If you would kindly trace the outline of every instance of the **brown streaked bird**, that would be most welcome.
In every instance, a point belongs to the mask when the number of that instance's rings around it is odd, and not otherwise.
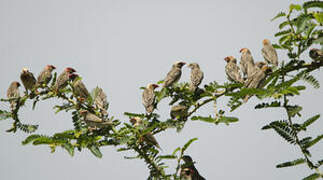
[[[151,132],[148,132],[142,136],[142,140],[146,142],[147,144],[155,146],[159,149],[162,150],[159,144],[156,139]],[[130,119],[130,121],[134,127],[139,127],[137,126],[143,125],[143,122],[141,118],[139,117],[134,117]]]
[[[68,68],[65,68],[63,72],[59,75],[54,86],[54,90],[57,92],[59,92],[59,90],[65,88],[68,84],[69,79],[70,81],[70,77],[69,75],[77,71],[70,67],[66,67]]]
[[[311,49],[309,52],[309,56],[315,61],[323,61],[323,51],[319,49],[315,48]]]
[[[259,61],[255,63],[255,65],[258,69],[262,69],[263,65],[264,66],[268,64],[262,61]]]
[[[274,66],[278,66],[278,58],[277,53],[275,49],[272,45],[270,41],[271,40],[265,39],[262,41],[263,47],[261,51],[264,58],[269,64],[273,64]]]
[[[56,67],[52,65],[46,65],[42,72],[39,75],[37,79],[37,87],[43,87],[44,84],[46,87],[52,78],[52,71],[56,69]]]
[[[204,77],[204,73],[201,70],[199,64],[195,63],[191,63],[187,66],[190,68],[191,68],[190,83],[190,91],[191,91],[195,92],[198,87],[201,83]]]
[[[183,159],[184,163],[181,167],[181,169],[185,169],[188,168],[191,172],[192,176],[191,174],[192,180],[205,180],[205,178],[200,175],[198,171],[194,165],[194,163],[191,157],[187,155],[185,155],[181,158]]]
[[[264,65],[261,69],[259,69],[250,77],[249,77],[245,83],[245,87],[250,88],[262,88],[264,82],[266,78],[267,73],[271,70],[268,66]],[[244,99],[244,102],[247,102],[250,97],[248,94]]]
[[[35,87],[36,83],[36,80],[34,76],[27,68],[23,68],[21,73],[20,78],[25,88],[27,93],[28,93],[28,90],[33,91]]]
[[[85,119],[83,119],[86,124],[91,127],[99,128],[106,127],[112,125],[112,122],[110,121],[103,120],[103,119],[92,113],[86,110],[80,110],[80,115]]]
[[[225,67],[225,71],[229,80],[234,82],[243,83],[243,80],[241,76],[240,69],[237,65],[237,59],[232,56],[227,56],[229,57],[225,57],[224,59],[227,63]]]
[[[194,172],[192,169],[188,168],[181,168],[180,173],[180,180],[192,180]]]
[[[142,96],[142,104],[143,104],[145,108],[147,113],[149,114],[152,113],[155,107],[155,95],[154,90],[158,87],[160,87],[156,84],[148,84],[144,90]]]
[[[188,112],[188,107],[183,105],[182,105],[178,104],[180,105],[175,105],[171,107],[170,115],[172,119],[179,118],[181,121],[182,119],[185,120],[188,118],[186,116]]]
[[[107,115],[107,111],[106,111],[108,104],[107,97],[105,93],[102,88],[98,87],[97,86],[96,92],[97,92],[94,102],[97,107],[97,109],[98,107],[103,115]]]
[[[19,92],[20,83],[16,81],[13,81],[10,85],[8,89],[7,90],[7,98],[19,98],[20,96],[20,90]],[[16,108],[18,101],[19,100],[14,99],[9,101],[10,103],[11,110],[14,110]]]
[[[78,76],[80,75],[74,74],[70,74],[69,76],[72,81],[72,84],[71,84],[73,88],[73,94],[77,96],[75,97],[80,97],[82,99],[87,100],[90,95],[85,85],[82,81],[80,77]]]
[[[255,70],[255,66],[253,58],[251,53],[249,49],[247,48],[243,48],[240,51],[241,55],[240,66],[242,73],[243,71],[243,75],[244,79],[246,79],[253,74]]]
[[[163,87],[167,87],[171,86],[179,80],[181,76],[182,72],[182,67],[187,63],[180,61],[176,61],[172,66],[171,70],[168,73],[165,79],[164,78],[164,83]]]

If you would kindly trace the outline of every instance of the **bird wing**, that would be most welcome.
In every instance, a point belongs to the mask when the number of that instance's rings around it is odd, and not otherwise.
[[[149,107],[149,106],[153,105],[155,98],[155,96],[153,91],[146,88],[143,93],[142,102],[145,107]]]
[[[204,77],[204,76],[203,72],[199,69],[197,69],[193,71],[191,75],[191,82],[195,87],[196,85],[196,87],[200,85]]]
[[[177,68],[172,68],[168,73],[164,81],[165,85],[166,86],[167,86],[174,83],[179,80],[179,79],[181,75],[181,69]]]

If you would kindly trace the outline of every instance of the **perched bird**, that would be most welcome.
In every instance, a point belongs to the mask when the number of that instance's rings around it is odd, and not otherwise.
[[[108,104],[107,97],[102,88],[98,87],[97,87],[95,92],[96,92],[95,98],[94,102],[98,109],[99,108],[101,112],[102,113],[105,115],[107,115],[107,111],[106,111]]]
[[[179,80],[181,76],[182,72],[181,68],[187,63],[184,62],[179,61],[175,62],[172,66],[172,68],[168,73],[165,79],[164,78],[164,83],[163,87],[167,87],[171,86]]]
[[[68,84],[69,79],[70,81],[70,77],[69,75],[77,71],[72,68],[68,67],[66,68],[65,68],[63,72],[59,75],[54,86],[54,90],[57,92],[59,92],[59,90],[65,88]]]
[[[195,92],[195,91],[201,83],[203,79],[204,75],[200,68],[200,66],[196,63],[192,63],[187,66],[190,68],[191,68],[190,83],[190,90],[194,92]]]
[[[253,58],[251,53],[249,49],[245,48],[242,48],[240,51],[241,54],[242,52],[240,63],[240,67],[243,73],[244,78],[246,79],[253,74],[255,70],[255,66]]]
[[[262,51],[261,49],[262,53],[262,54],[264,58],[269,64],[273,64],[274,66],[278,66],[278,58],[277,53],[275,49],[272,45],[270,41],[271,40],[265,39],[262,41],[263,46]]]
[[[266,76],[267,72],[271,69],[269,67],[265,65],[260,69],[256,70],[256,71],[253,75],[249,77],[245,83],[245,86],[248,88],[260,88],[262,87],[264,82],[266,78]],[[250,96],[248,95],[244,98],[244,102],[247,102]]]
[[[83,119],[86,124],[91,127],[96,127],[100,128],[112,125],[112,122],[111,121],[107,121],[102,119],[94,114],[86,110],[80,110],[80,115],[85,119]]]
[[[262,69],[263,66],[268,64],[266,64],[266,63],[262,61],[259,61],[255,63],[255,65],[258,69]]]
[[[227,56],[229,57],[225,57],[224,59],[227,63],[227,65],[225,67],[225,71],[227,75],[229,80],[235,82],[243,83],[243,80],[241,76],[240,69],[237,65],[237,59],[232,56]]]
[[[184,117],[187,115],[188,111],[188,107],[178,104],[180,105],[175,105],[171,107],[170,115],[172,119],[174,119],[178,117],[181,119],[182,119],[186,120],[187,118],[188,117]]]
[[[16,81],[13,81],[10,85],[8,89],[7,90],[7,98],[18,98],[20,97],[19,86],[20,88],[20,83]],[[10,101],[10,106],[13,111],[16,107],[18,102],[18,100],[14,99],[16,100],[10,100],[9,103]]]
[[[315,48],[311,49],[309,52],[309,56],[315,61],[323,61],[323,51]]]
[[[181,169],[188,169],[192,172],[191,173],[192,180],[205,180],[205,178],[200,175],[198,171],[194,165],[194,163],[191,157],[187,155],[184,155],[182,158],[184,162],[184,163],[181,167]]]
[[[50,81],[52,78],[52,71],[56,69],[56,67],[52,65],[47,65],[39,75],[37,79],[37,87],[42,87],[43,85],[47,85]]]
[[[79,79],[79,75],[75,74],[70,74],[69,76],[72,81],[73,92],[76,96],[86,100],[90,95],[85,85],[82,81],[80,77]]]
[[[36,80],[34,76],[27,68],[23,68],[21,73],[20,78],[25,88],[27,93],[28,93],[28,90],[33,91],[35,87],[36,83]]]
[[[154,109],[155,97],[154,89],[158,87],[160,87],[156,84],[148,84],[144,90],[142,96],[142,102],[145,108],[147,113],[152,113]]]
[[[155,146],[159,149],[162,150],[159,144],[151,132],[148,132],[142,136],[142,140],[144,141],[148,144]],[[139,127],[137,126],[143,125],[143,122],[141,118],[139,117],[134,117],[130,119],[130,121],[134,127]]]

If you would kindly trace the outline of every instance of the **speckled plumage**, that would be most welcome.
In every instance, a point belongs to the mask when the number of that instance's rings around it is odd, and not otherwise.
[[[20,83],[16,81],[13,81],[10,85],[8,89],[7,90],[7,98],[16,98],[20,97],[20,90],[19,92]],[[17,102],[17,100],[10,100],[9,103],[10,101],[10,106],[12,110],[16,108]]]
[[[204,77],[204,73],[201,71],[200,66],[196,63],[192,63],[188,65],[191,69],[190,82],[190,89],[191,91],[195,91],[201,83]]]
[[[154,109],[155,97],[154,89],[158,87],[158,85],[154,84],[148,84],[144,90],[142,96],[142,103],[144,106],[147,113],[152,113]]]
[[[101,114],[102,112],[105,116],[107,114],[106,109],[108,103],[106,94],[105,93],[102,88],[97,87],[97,93],[95,98],[95,102],[94,100],[96,106],[101,110]]]
[[[188,108],[186,106],[182,105],[178,104],[180,105],[175,105],[171,107],[170,115],[172,119],[174,119],[178,117],[180,118],[184,118],[188,111]]]
[[[243,83],[243,80],[241,76],[240,69],[237,65],[237,63],[236,59],[232,56],[229,56],[225,58],[225,60],[227,63],[225,67],[225,71],[229,80],[235,82]]]
[[[86,124],[91,127],[97,127],[99,128],[108,126],[112,125],[112,122],[110,121],[106,121],[92,113],[87,111],[88,110],[81,110],[80,113],[83,117],[85,119],[83,119]]]
[[[249,49],[245,48],[244,48],[239,51],[243,54],[241,54],[240,66],[241,70],[243,73],[243,75],[245,79],[252,75],[253,74],[255,70],[255,66],[253,58],[251,53]]]
[[[163,87],[167,87],[171,86],[175,83],[180,79],[182,73],[182,69],[181,69],[185,64],[185,62],[182,62],[179,61],[175,62],[172,66],[172,68],[168,73],[165,79],[164,78],[164,83]]]
[[[315,61],[323,61],[323,51],[315,48],[311,49],[309,52],[309,56]]]
[[[43,70],[38,76],[37,81],[37,87],[40,87],[44,85],[44,84],[47,85],[50,81],[52,78],[52,71],[56,69],[56,67],[52,65],[47,65]]]
[[[88,98],[90,94],[89,93],[85,85],[79,77],[78,79],[78,75],[74,75],[76,76],[72,83],[73,89],[73,93],[78,97],[80,97],[86,99]]]
[[[181,167],[181,169],[186,169],[190,170],[190,176],[192,180],[205,180],[205,178],[200,175],[198,171],[194,165],[194,163],[191,157],[187,155],[186,155],[181,158],[184,160],[184,164]]]
[[[266,79],[266,71],[268,70],[268,66],[263,66],[262,69],[257,69],[255,73],[251,76],[249,77],[245,83],[245,87],[250,88],[261,88],[265,79]],[[250,96],[247,95],[244,99],[244,102],[247,102]]]
[[[75,73],[73,72],[77,72],[72,68],[65,68],[63,72],[59,75],[56,81],[55,86],[54,88],[57,93],[60,89],[61,89],[65,88],[68,84],[68,82],[70,79],[70,74]]]
[[[267,63],[272,64],[275,66],[278,66],[278,58],[277,53],[275,49],[272,45],[270,41],[268,39],[264,39],[263,42],[263,47],[261,51],[263,56]]]
[[[20,78],[26,90],[30,90],[31,91],[35,88],[36,82],[36,80],[34,76],[28,69],[24,68],[23,69],[21,73]]]

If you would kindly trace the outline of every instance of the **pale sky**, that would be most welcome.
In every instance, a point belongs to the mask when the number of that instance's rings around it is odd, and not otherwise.
[[[278,29],[279,21],[270,23],[270,19],[282,10],[286,10],[290,3],[299,1],[276,0],[266,1],[252,0],[248,1],[188,0],[152,0],[148,1],[116,0],[0,0],[0,62],[0,87],[1,97],[5,97],[5,93],[10,82],[19,79],[19,73],[23,67],[28,67],[36,76],[46,64],[54,64],[60,73],[64,67],[71,66],[77,70],[90,90],[99,85],[106,91],[110,104],[109,113],[124,121],[128,121],[122,112],[145,112],[141,102],[141,86],[163,79],[175,60],[199,63],[205,75],[203,84],[216,80],[221,83],[226,81],[224,70],[225,62],[223,58],[230,55],[240,57],[239,50],[247,46],[252,52],[256,60],[261,60],[261,41],[265,38],[277,41],[273,36]],[[222,124],[217,126],[203,122],[189,121],[181,134],[171,129],[156,136],[165,153],[169,153],[193,137],[199,138],[187,151],[197,162],[196,166],[204,177],[209,180],[216,179],[234,180],[239,179],[269,180],[278,179],[301,179],[311,173],[305,165],[277,170],[275,164],[303,157],[297,147],[288,144],[272,131],[261,131],[261,127],[272,121],[285,118],[285,112],[281,110],[253,110],[257,99],[253,97],[249,102],[230,115],[241,118],[238,123],[228,126]],[[59,148],[53,155],[47,146],[22,146],[21,141],[28,135],[23,133],[9,134],[4,131],[10,127],[11,120],[0,121],[0,161],[0,179],[5,180],[47,180],[130,179],[142,180],[146,178],[149,172],[142,160],[124,160],[123,156],[132,154],[116,152],[116,147],[106,147],[101,149],[104,155],[102,159],[95,158],[87,149],[70,157],[67,152]],[[52,108],[56,100],[39,103],[36,110],[32,112],[30,102],[21,112],[22,122],[41,125],[37,133],[50,135],[73,127],[70,115],[66,113],[54,114]],[[306,119],[322,111],[322,89],[309,88],[293,102],[303,105],[303,116],[295,121]],[[165,120],[169,114],[168,100],[164,100],[158,111],[161,115],[161,120]],[[315,160],[322,159],[323,142],[311,149]],[[323,126],[321,119],[308,130],[314,137],[323,132],[318,129]],[[184,67],[181,81],[188,81],[190,72],[188,68]],[[204,115],[212,114],[212,105],[201,110],[197,114]],[[218,104],[225,109],[227,99],[223,98]],[[285,53],[279,52],[280,59],[286,59]],[[0,109],[10,107],[2,103]],[[320,75],[321,71],[314,73]]]

